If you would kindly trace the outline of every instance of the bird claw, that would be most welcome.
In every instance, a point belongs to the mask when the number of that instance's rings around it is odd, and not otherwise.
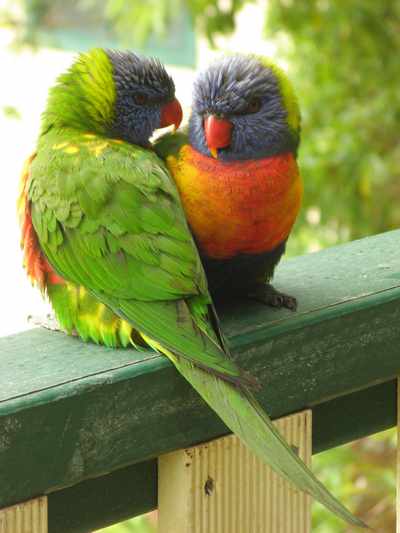
[[[282,308],[286,308],[292,311],[297,311],[297,300],[296,298],[278,291],[270,284],[256,286],[254,290],[247,294],[249,298],[255,300],[264,304],[278,309]]]

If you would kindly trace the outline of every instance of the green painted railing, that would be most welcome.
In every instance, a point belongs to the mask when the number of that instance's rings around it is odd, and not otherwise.
[[[225,434],[227,430],[165,358],[152,352],[128,350],[111,350],[84,343],[56,332],[36,329],[0,339],[0,508],[43,494],[49,494],[49,531],[56,533],[83,533],[153,509],[157,504],[156,459],[159,455]],[[224,330],[239,364],[252,372],[264,385],[258,398],[274,418],[310,407],[313,412],[313,449],[317,452],[396,425],[396,377],[400,369],[400,231],[394,231],[288,261],[280,266],[275,285],[298,297],[300,307],[296,313],[272,310],[261,305],[241,302],[220,311]]]

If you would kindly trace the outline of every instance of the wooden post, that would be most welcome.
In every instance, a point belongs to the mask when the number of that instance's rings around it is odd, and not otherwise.
[[[47,497],[43,496],[28,501],[5,508],[0,509],[0,533],[48,533]]]
[[[159,458],[158,504],[159,508],[159,533],[309,533],[311,529],[311,498],[298,491],[274,473],[246,448],[236,436],[232,435],[187,449],[164,455]],[[300,456],[307,465],[311,465],[311,411],[307,410],[278,420],[276,424],[282,434],[292,446],[296,447]]]

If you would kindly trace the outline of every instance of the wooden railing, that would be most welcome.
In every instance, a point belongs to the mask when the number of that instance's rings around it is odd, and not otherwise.
[[[157,457],[226,435],[226,427],[179,375],[166,358],[149,351],[105,349],[56,332],[35,329],[0,339],[0,510],[0,533],[20,532],[11,525],[10,506],[44,495],[48,495],[48,531],[55,533],[84,533],[150,510],[157,506]],[[400,370],[400,231],[394,231],[284,262],[278,270],[274,285],[299,298],[298,312],[275,311],[258,304],[238,302],[220,311],[223,327],[238,363],[252,372],[264,386],[258,396],[265,409],[275,418],[305,410],[312,411],[312,447],[314,453],[396,425],[396,377]],[[35,532],[47,531],[47,524],[42,525]]]

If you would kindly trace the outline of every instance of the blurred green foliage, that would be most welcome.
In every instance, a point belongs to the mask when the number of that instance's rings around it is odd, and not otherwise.
[[[164,35],[180,11],[186,11],[200,32],[204,32],[212,43],[216,34],[228,33],[234,30],[235,24],[235,15],[248,0],[232,0],[228,2],[217,2],[213,0],[149,0],[145,2],[138,2],[122,0],[106,0],[106,15],[115,23],[115,27],[123,34],[127,31],[132,31],[132,20],[140,29],[140,39],[145,39],[152,33]]]
[[[359,441],[324,452],[313,457],[313,467],[320,480],[342,501],[346,502],[350,509],[371,527],[373,531],[381,533],[393,533],[396,529],[396,513],[394,504],[396,496],[396,431],[392,429]],[[320,505],[315,503],[313,510],[313,533],[354,533],[354,528],[344,526],[342,522]]]
[[[214,0],[147,0],[143,2],[132,0],[70,0],[69,5],[71,10],[77,8],[82,16],[94,11],[102,16],[102,22],[107,21],[123,42],[127,35],[134,38],[137,43],[142,43],[152,35],[165,36],[169,29],[173,26],[176,19],[183,12],[187,13],[198,30],[206,35],[211,43],[217,34],[225,34],[233,31],[235,27],[235,16],[242,7],[248,0],[231,0],[218,2]],[[0,8],[0,22],[11,23],[20,28],[20,40],[25,42],[36,43],[37,31],[43,24],[51,22],[51,14],[57,4],[66,4],[57,0],[5,0],[6,8]],[[20,9],[14,9],[17,3]]]
[[[400,227],[400,150],[399,135],[400,113],[399,69],[398,56],[400,48],[400,3],[395,0],[382,0],[378,2],[359,0],[340,2],[332,0],[309,0],[305,2],[290,0],[270,0],[266,23],[267,35],[274,38],[285,33],[283,54],[288,58],[303,113],[303,131],[300,158],[305,184],[305,206],[292,243],[296,252],[344,241]]]
[[[111,0],[71,0],[67,3],[63,0],[4,0],[5,7],[0,7],[0,26],[12,27],[14,31],[13,43],[15,48],[21,48],[26,45],[36,48],[45,47],[75,51],[83,51],[95,46],[110,48],[132,48],[146,55],[158,56],[165,63],[190,67],[194,68],[196,54],[193,24],[189,13],[181,0],[171,0],[165,3],[160,0],[150,0],[146,2]]]
[[[98,533],[156,533],[157,529],[156,524],[156,513],[149,513],[151,514],[140,516],[135,518],[112,526],[98,531]]]
[[[10,105],[4,105],[6,106],[2,106],[2,111],[4,116],[10,119],[20,120],[21,118],[21,114],[18,109],[14,106]]]

